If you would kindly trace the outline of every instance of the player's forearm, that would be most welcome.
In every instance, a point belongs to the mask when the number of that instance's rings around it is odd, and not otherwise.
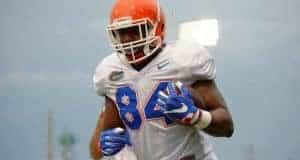
[[[91,158],[94,160],[100,160],[98,159],[102,158],[102,153],[100,149],[99,148],[98,140],[100,135],[100,132],[101,130],[99,126],[100,124],[100,120],[98,120],[98,123],[96,128],[92,136],[89,147],[90,153]]]
[[[204,130],[204,131],[213,136],[218,137],[231,137],[234,131],[234,126],[232,118],[225,101],[222,95],[218,89],[216,84],[215,82],[211,80],[206,80],[208,81],[198,81],[196,82],[192,85],[193,89],[191,90],[195,104],[197,107],[206,111],[209,111],[209,116],[211,120]]]
[[[98,159],[102,158],[102,153],[100,149],[99,150],[98,141],[100,133],[100,131],[95,130],[94,135],[93,135],[91,140],[90,143],[89,150],[90,148],[90,155],[93,160],[100,160]]]
[[[203,130],[205,131],[205,132],[213,136],[218,137],[231,137],[234,131],[234,127],[233,122],[229,113],[223,108],[220,108],[210,111],[211,117],[212,115],[212,120],[209,126]]]

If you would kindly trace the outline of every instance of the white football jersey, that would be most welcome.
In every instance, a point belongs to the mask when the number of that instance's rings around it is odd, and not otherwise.
[[[141,70],[137,71],[128,64],[121,61],[116,53],[110,55],[104,58],[101,63],[97,66],[93,79],[95,88],[98,95],[110,97],[115,103],[119,112],[119,115],[129,132],[134,151],[139,160],[174,160],[186,157],[193,157],[197,160],[217,160],[211,145],[202,131],[198,132],[194,127],[177,124],[166,116],[161,110],[157,102],[157,93],[165,89],[168,81],[173,81],[177,80],[189,85],[198,80],[215,79],[216,71],[214,60],[207,50],[195,43],[183,42],[178,41],[167,45],[154,59]]]

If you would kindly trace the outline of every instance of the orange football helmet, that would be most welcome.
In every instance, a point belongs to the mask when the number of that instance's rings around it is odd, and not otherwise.
[[[117,0],[111,12],[110,23],[107,28],[109,35],[112,47],[117,52],[119,56],[124,57],[124,56],[128,63],[135,63],[145,59],[153,54],[157,49],[161,47],[164,38],[165,28],[165,21],[164,14],[157,0]],[[130,29],[128,28],[135,29],[137,34],[139,38],[132,41],[127,42],[123,42],[121,39],[120,32],[125,29]],[[135,54],[138,50],[142,50],[144,56],[136,56]],[[125,57],[131,57],[130,59]]]

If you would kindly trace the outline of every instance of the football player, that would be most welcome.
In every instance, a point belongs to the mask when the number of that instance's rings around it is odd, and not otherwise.
[[[105,106],[92,137],[90,145],[91,157],[96,160],[104,156],[114,156],[126,146],[131,146],[138,159],[143,160],[172,160],[176,159],[217,160],[216,156],[211,145],[207,140],[206,134],[217,137],[231,137],[234,130],[232,118],[224,99],[215,82],[216,70],[214,59],[206,49],[194,42],[180,41],[169,43],[164,43],[165,27],[165,20],[163,12],[157,0],[117,0],[111,12],[110,23],[107,28],[110,38],[111,45],[114,52],[102,60],[97,67],[93,79],[94,85],[98,95],[105,97]]]

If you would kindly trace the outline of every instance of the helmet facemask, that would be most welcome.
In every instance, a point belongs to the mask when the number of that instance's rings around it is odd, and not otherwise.
[[[157,27],[157,23],[153,24],[148,18],[144,18],[135,20],[132,20],[129,16],[121,19],[115,20],[112,24],[107,27],[108,34],[110,38],[111,46],[121,59],[121,60],[126,59],[127,63],[136,63],[141,61],[152,55],[160,47],[162,42],[161,37],[154,35]],[[127,30],[133,30],[132,34],[135,34],[135,37],[139,37],[131,41],[127,42],[122,42],[122,38],[121,33]],[[140,52],[144,54],[136,54]]]

